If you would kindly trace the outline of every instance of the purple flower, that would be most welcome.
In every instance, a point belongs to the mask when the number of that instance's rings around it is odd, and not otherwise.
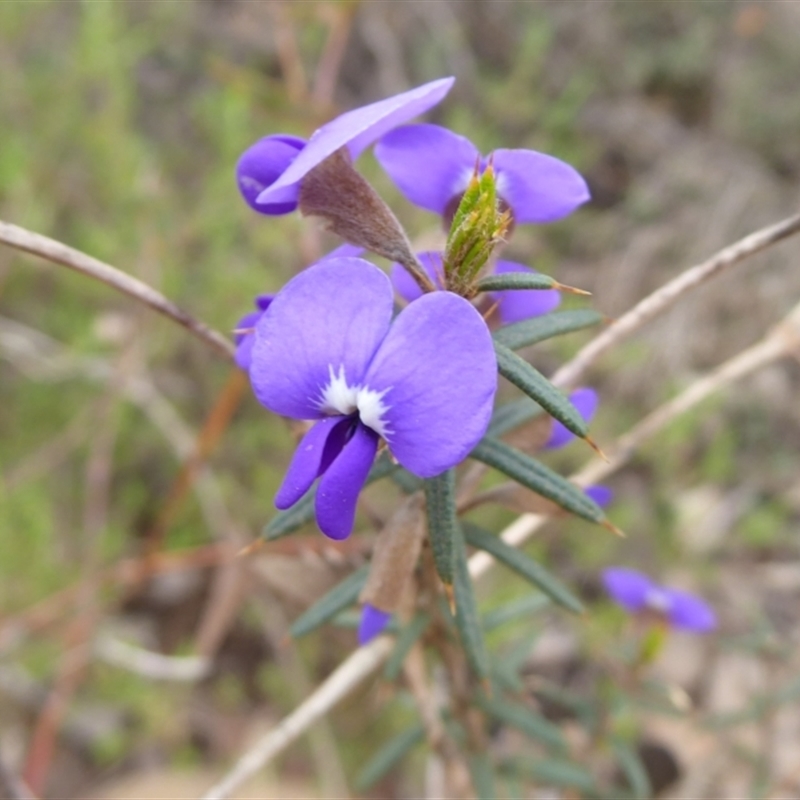
[[[558,306],[561,300],[560,293],[555,290],[505,290],[488,293],[498,305],[500,318],[503,324],[509,324],[550,312]],[[422,296],[423,292],[417,283],[401,265],[393,264],[390,277],[397,293],[410,303]],[[443,271],[442,254],[438,252],[424,252],[417,255],[427,274],[438,288],[442,288]],[[512,272],[534,272],[525,266],[516,262],[500,260],[495,264],[495,272],[501,274]]]
[[[570,400],[586,422],[590,421],[595,414],[598,404],[598,395],[593,389],[584,387],[576,390],[569,395]],[[543,447],[547,449],[558,449],[568,444],[577,437],[559,421],[553,420],[550,437]]]
[[[391,618],[391,613],[385,612],[369,604],[365,604],[362,609],[361,617],[358,632],[358,640],[360,645],[364,645],[368,643],[382,632],[390,622]]]
[[[606,507],[612,502],[614,495],[613,491],[610,487],[603,485],[593,485],[584,489],[584,493],[598,505],[602,508]]]
[[[605,587],[610,596],[627,611],[634,613],[649,611],[663,615],[673,627],[692,632],[703,633],[713,630],[718,626],[715,612],[703,599],[691,593],[658,585],[647,576],[635,570],[617,567],[612,567],[603,571],[602,576]]]
[[[342,147],[346,147],[353,159],[390,130],[423,113],[443,99],[453,84],[455,78],[443,78],[383,100],[345,113],[316,130],[307,142],[298,137],[281,134],[265,137],[246,150],[236,165],[237,182],[242,195],[251,208],[263,214],[276,215],[289,213],[297,208],[300,181],[315,167]]]
[[[255,304],[257,311],[248,313],[241,318],[236,326],[235,340],[236,348],[234,359],[238,367],[247,372],[250,367],[252,350],[254,339],[253,333],[255,325],[272,302],[274,295],[268,294],[260,294],[255,299]]]
[[[477,165],[483,170],[491,160],[497,175],[498,194],[512,212],[515,223],[549,223],[563,218],[589,199],[590,195],[585,181],[573,167],[549,155],[526,149],[499,149],[484,158],[469,140],[442,127],[429,124],[420,124],[400,127],[384,136],[375,148],[376,158],[404,195],[413,203],[450,219]]]
[[[249,374],[257,399],[274,413],[297,419],[317,420],[297,448],[275,502],[283,510],[297,502],[320,476],[315,502],[318,525],[325,534],[337,540],[348,536],[353,527],[357,496],[367,476],[381,438],[386,441],[396,460],[414,475],[425,478],[437,475],[462,461],[482,437],[490,420],[497,382],[496,362],[490,333],[477,310],[463,298],[448,292],[431,292],[406,308],[393,320],[393,290],[387,276],[371,263],[355,258],[333,258],[306,269],[284,286],[257,324]]]

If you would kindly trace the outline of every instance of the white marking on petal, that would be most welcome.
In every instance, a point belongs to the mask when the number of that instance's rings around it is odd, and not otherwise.
[[[645,596],[645,605],[652,610],[657,612],[664,613],[669,612],[672,604],[667,593],[657,587],[649,589]]]
[[[379,392],[360,385],[350,386],[347,381],[344,366],[340,365],[337,373],[332,365],[329,365],[329,382],[322,390],[319,402],[320,410],[329,415],[350,415],[358,411],[361,422],[385,439],[394,432],[388,429],[384,416],[390,407],[383,402],[383,398],[391,387]]]

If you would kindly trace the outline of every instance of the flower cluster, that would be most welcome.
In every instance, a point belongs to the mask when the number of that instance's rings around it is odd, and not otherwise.
[[[470,453],[488,428],[497,384],[496,361],[489,329],[472,302],[450,291],[422,291],[443,288],[441,253],[422,253],[392,268],[391,281],[376,266],[360,258],[361,246],[385,226],[387,217],[370,219],[376,204],[370,199],[362,219],[333,227],[350,242],[296,276],[275,295],[258,297],[255,311],[242,318],[237,329],[237,363],[249,372],[256,398],[272,412],[312,423],[296,450],[275,502],[278,509],[290,508],[319,481],[314,504],[319,529],[334,539],[345,538],[352,530],[357,499],[379,447],[386,446],[395,460],[418,478],[433,477],[458,464]],[[255,143],[240,157],[236,170],[238,188],[249,207],[262,214],[277,215],[299,210],[338,219],[345,212],[354,218],[358,198],[343,197],[337,208],[335,176],[353,176],[349,164],[374,143],[376,158],[408,199],[451,220],[472,177],[493,164],[500,207],[509,211],[514,224],[559,220],[589,198],[585,182],[572,167],[550,156],[527,150],[497,150],[484,159],[467,139],[434,125],[404,125],[442,100],[454,83],[447,77],[344,114],[319,128],[307,141],[287,133],[268,136]],[[557,290],[492,292],[500,320],[506,324],[551,311],[561,302]],[[531,271],[524,265],[499,259],[491,266],[497,274]],[[563,446],[573,435],[554,424],[549,448]],[[408,304],[393,320],[395,292]],[[594,411],[595,400],[577,406],[585,417]],[[375,608],[373,624],[385,612]],[[343,231],[357,231],[352,240]]]

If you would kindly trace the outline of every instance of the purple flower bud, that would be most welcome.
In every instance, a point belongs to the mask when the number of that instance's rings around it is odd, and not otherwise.
[[[613,491],[610,487],[603,485],[593,485],[584,489],[584,493],[598,505],[603,508],[607,507],[612,502],[614,495]]]
[[[377,608],[369,604],[365,604],[362,609],[361,619],[358,631],[358,640],[360,645],[365,645],[382,632],[390,622],[392,615]]]
[[[442,100],[453,84],[455,78],[443,78],[383,100],[345,113],[316,130],[308,141],[283,134],[269,136],[252,145],[240,158],[236,170],[239,188],[246,202],[257,212],[273,215],[289,213],[297,207],[300,181],[315,167],[341,148],[346,147],[352,159],[390,130],[423,113]]]
[[[675,628],[697,633],[705,633],[715,629],[718,625],[715,612],[701,597],[688,592],[658,585],[647,576],[635,570],[613,566],[603,571],[602,577],[605,587],[611,598],[631,613],[654,612],[661,615]]]
[[[594,417],[599,401],[598,396],[595,390],[584,387],[576,390],[570,394],[569,399],[587,423]],[[551,434],[543,449],[557,449],[563,447],[577,437],[560,422],[553,419]]]

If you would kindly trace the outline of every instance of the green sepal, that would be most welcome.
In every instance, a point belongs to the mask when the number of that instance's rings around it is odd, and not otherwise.
[[[543,408],[539,404],[527,397],[523,397],[497,407],[494,412],[486,435],[494,437],[500,437],[517,427],[545,413]]]
[[[451,469],[438,476],[424,481],[429,538],[435,565],[441,580],[448,585],[452,585],[454,580],[455,540],[459,537],[455,495],[455,471]]]
[[[463,536],[459,528],[454,541],[455,568],[454,573],[454,593],[456,609],[455,622],[467,659],[479,678],[488,678],[490,671],[490,665],[477,605],[473,582],[469,572],[466,548]]]
[[[488,715],[498,721],[518,729],[531,738],[557,749],[566,749],[566,742],[560,729],[541,715],[518,703],[513,703],[498,697],[488,698],[479,693],[476,697],[476,704]]]
[[[602,322],[603,316],[593,309],[573,309],[553,312],[514,323],[501,328],[494,332],[493,337],[495,341],[513,350],[517,350],[563,334],[578,331]]]
[[[601,524],[607,521],[604,512],[596,503],[576,486],[537,460],[497,439],[485,437],[469,456],[498,470],[515,481],[559,505],[563,509],[591,522]]]
[[[262,530],[261,536],[270,541],[286,536],[314,520],[315,516],[315,505],[316,485],[311,490],[289,509],[279,512]],[[368,485],[389,475],[399,468],[386,454],[382,454],[373,465],[364,484]]]
[[[556,603],[575,613],[583,613],[584,609],[583,604],[563,583],[540,564],[522,551],[507,544],[498,536],[488,532],[471,523],[462,523],[462,527],[467,543],[471,546],[489,553],[502,563],[533,584]]]
[[[556,288],[561,285],[553,278],[542,273],[524,272],[510,272],[508,273],[488,275],[480,279],[475,286],[476,291],[481,292],[509,290],[547,290]]]
[[[503,344],[495,340],[494,344],[499,373],[520,389],[566,427],[571,432],[581,438],[586,438],[588,431],[588,424],[565,395],[561,392],[530,364]]]
[[[425,733],[423,724],[417,724],[401,732],[385,743],[363,768],[355,779],[354,786],[355,790],[360,793],[369,789],[380,780],[419,743],[423,741]]]
[[[369,565],[364,565],[340,582],[297,618],[290,628],[290,636],[298,638],[309,633],[335,617],[339,612],[356,602],[361,591],[366,582],[368,574]]]
[[[390,681],[396,680],[402,668],[406,656],[425,631],[430,621],[429,615],[420,612],[406,625],[399,631],[394,648],[384,668],[384,677]]]

